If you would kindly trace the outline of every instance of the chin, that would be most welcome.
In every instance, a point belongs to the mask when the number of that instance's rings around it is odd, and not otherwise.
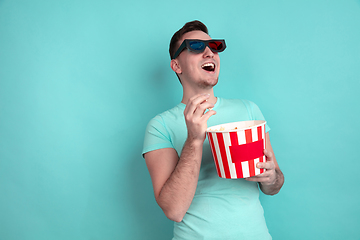
[[[200,83],[201,87],[206,88],[211,88],[215,86],[218,82],[218,78],[214,79],[209,79],[204,81]]]

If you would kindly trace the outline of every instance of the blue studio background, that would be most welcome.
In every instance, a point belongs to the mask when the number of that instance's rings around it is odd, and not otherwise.
[[[285,175],[285,185],[277,196],[261,196],[269,229],[274,239],[360,239],[359,172],[360,166],[358,154],[359,137],[360,41],[360,0],[268,1],[229,0],[195,3],[191,1],[100,0],[96,1],[74,0],[53,1],[39,0],[0,0],[0,240],[41,240],[170,239],[172,235],[172,222],[167,219],[155,202],[150,177],[141,154],[144,131],[149,120],[157,114],[179,103],[182,95],[181,85],[169,66],[168,46],[172,34],[188,21],[199,19],[207,25],[213,38],[226,38],[228,48],[221,55],[221,70],[219,84],[214,88],[217,96],[248,99],[258,104],[272,129],[270,134],[277,159]]]

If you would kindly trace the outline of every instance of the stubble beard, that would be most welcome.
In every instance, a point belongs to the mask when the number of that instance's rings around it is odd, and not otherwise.
[[[202,89],[206,89],[213,88],[218,82],[219,77],[217,77],[215,81],[214,83],[214,81],[204,80],[198,83],[198,87],[200,87]]]

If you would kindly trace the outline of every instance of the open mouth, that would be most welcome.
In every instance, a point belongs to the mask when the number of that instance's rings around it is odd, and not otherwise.
[[[203,70],[204,69],[206,71],[210,72],[214,72],[215,70],[215,64],[213,63],[206,63],[201,66]]]

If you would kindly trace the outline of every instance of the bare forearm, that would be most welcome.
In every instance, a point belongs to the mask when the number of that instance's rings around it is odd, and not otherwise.
[[[275,169],[276,177],[274,183],[270,184],[266,184],[260,183],[260,188],[263,193],[269,195],[273,195],[277,194],[280,190],[284,183],[284,178],[283,174],[280,169]]]
[[[195,194],[198,180],[201,163],[202,153],[202,147],[203,143],[194,141],[187,140],[184,145],[180,158],[173,172],[162,188],[157,200],[158,203],[168,218],[174,221],[181,221],[189,207]]]
[[[173,171],[166,174],[166,180],[161,187],[161,191],[154,191],[159,193],[156,198],[159,205],[169,219],[179,222],[181,221],[192,202],[196,189],[201,165],[203,145],[206,136],[207,122],[210,117],[217,113],[212,110],[206,111],[206,109],[213,108],[214,104],[206,100],[210,98],[210,94],[198,94],[188,99],[184,112],[184,117],[187,129],[187,139],[184,144],[181,155],[176,165],[171,165]],[[159,186],[159,184],[154,185]]]

